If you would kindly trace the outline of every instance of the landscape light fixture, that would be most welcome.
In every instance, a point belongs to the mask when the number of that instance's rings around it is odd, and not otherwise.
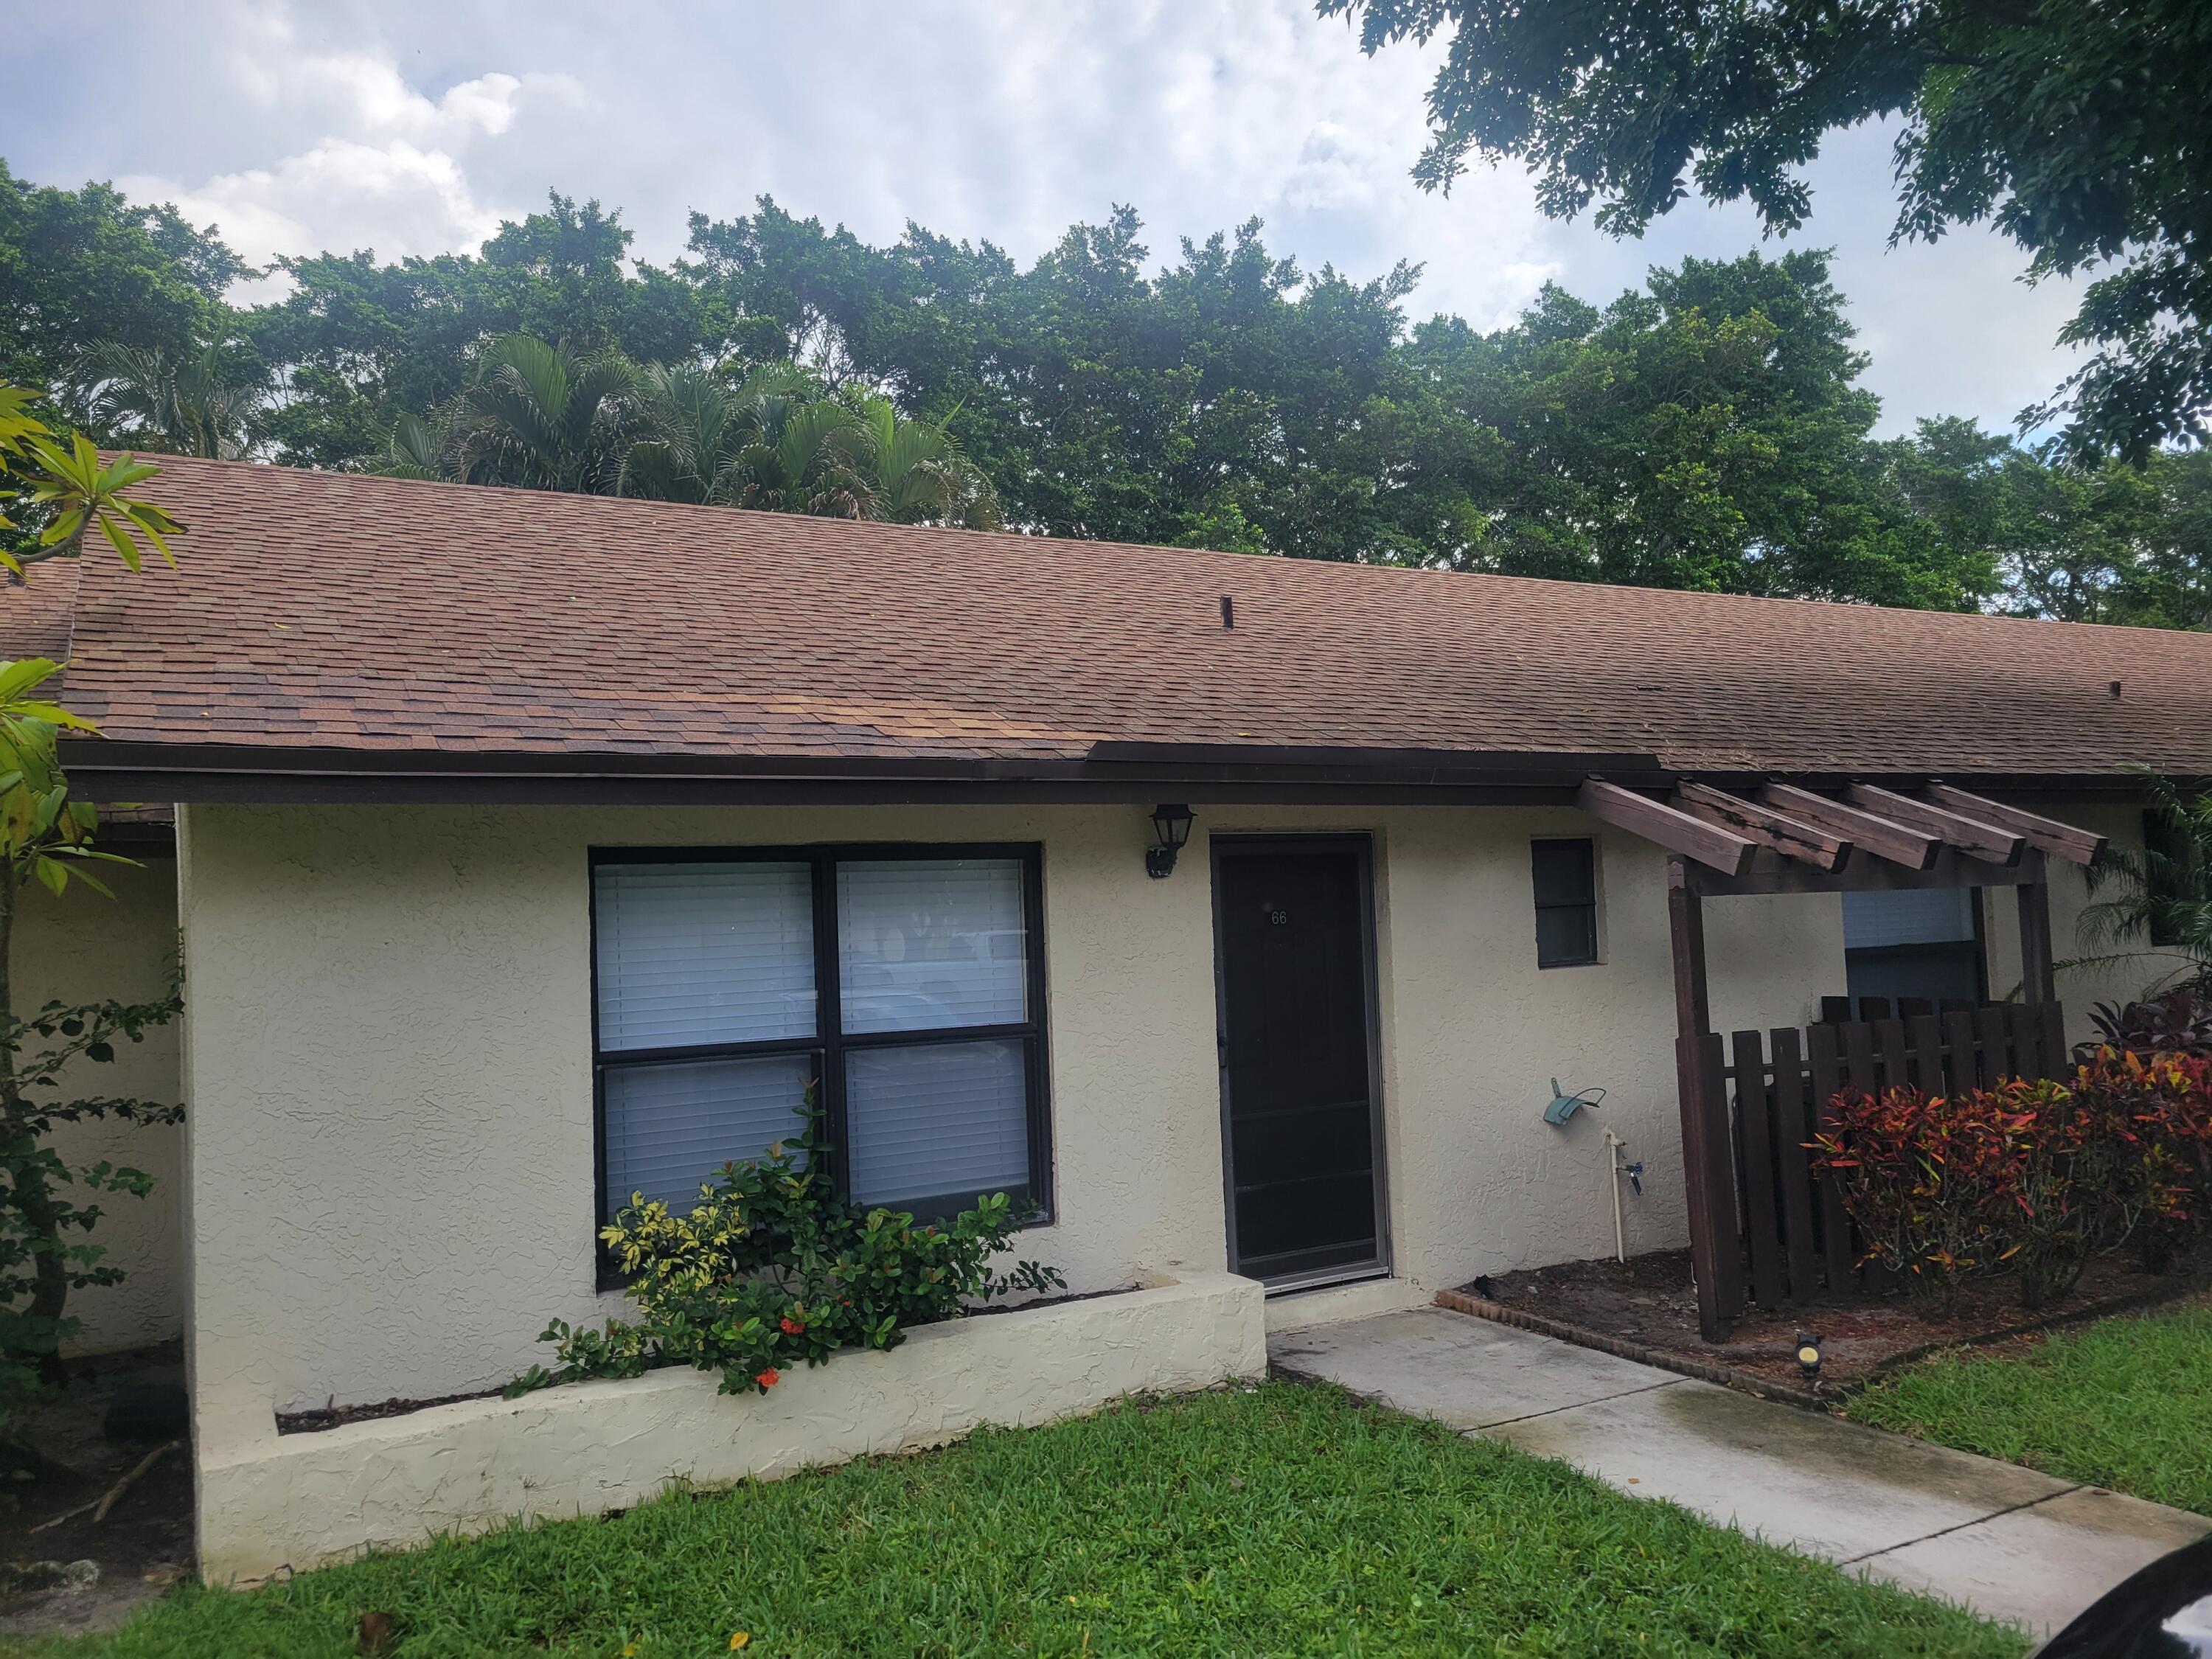
[[[1802,1331],[1796,1337],[1796,1357],[1802,1376],[1808,1381],[1817,1381],[1823,1357],[1819,1337]]]
[[[1151,816],[1158,845],[1146,850],[1146,873],[1154,878],[1164,878],[1175,870],[1179,851],[1188,841],[1194,817],[1188,805],[1164,804],[1156,806]]]

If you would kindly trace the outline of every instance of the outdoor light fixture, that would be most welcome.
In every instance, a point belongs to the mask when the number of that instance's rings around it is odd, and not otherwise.
[[[1179,851],[1188,842],[1193,823],[1193,815],[1188,805],[1180,804],[1163,804],[1156,806],[1150,817],[1159,844],[1146,850],[1146,872],[1153,878],[1164,878],[1175,870]]]
[[[1796,1357],[1802,1376],[1807,1381],[1817,1381],[1823,1357],[1819,1337],[1802,1331],[1796,1337]]]

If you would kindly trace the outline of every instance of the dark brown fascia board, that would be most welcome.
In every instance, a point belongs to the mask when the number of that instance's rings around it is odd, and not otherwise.
[[[1343,746],[1246,743],[1171,743],[1103,739],[1091,744],[1085,759],[1107,765],[1431,770],[1444,774],[1539,771],[1581,778],[1594,774],[1626,777],[1671,776],[1656,755],[1646,752],[1538,750],[1486,750],[1382,746]]]
[[[1243,745],[1118,745],[1103,758],[1030,758],[534,753],[139,742],[81,738],[64,742],[61,757],[82,796],[100,801],[508,804],[1145,803],[1166,799],[1213,803],[1570,805],[1595,760],[1610,782],[1663,792],[1686,777],[1740,793],[1779,779],[1820,791],[1866,781],[1900,789],[1922,787],[1932,775],[1973,790],[2045,801],[2141,801],[2145,784],[2136,774],[2008,775],[1936,772],[1671,772],[1653,756]],[[1225,748],[1237,760],[1212,758]]]
[[[1152,802],[1164,796],[1196,801],[1447,801],[1455,804],[1563,804],[1571,800],[1593,757],[1622,765],[1631,778],[1663,788],[1671,779],[1650,756],[1516,755],[1423,750],[1272,750],[1267,761],[1223,763],[1177,746],[1146,763],[1062,758],[586,754],[164,744],[86,738],[66,744],[63,759],[81,793],[96,799],[264,801],[734,802],[1018,800]]]

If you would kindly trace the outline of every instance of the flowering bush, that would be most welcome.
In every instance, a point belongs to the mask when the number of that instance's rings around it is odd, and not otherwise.
[[[721,1372],[723,1393],[766,1392],[792,1364],[822,1364],[842,1347],[892,1348],[902,1341],[904,1327],[959,1316],[969,1300],[1066,1286],[1058,1270],[1025,1261],[1001,1277],[988,1267],[1024,1218],[1000,1193],[941,1224],[918,1224],[910,1213],[848,1204],[829,1178],[819,1114],[811,1089],[801,1107],[804,1133],[771,1148],[764,1159],[725,1164],[687,1215],[636,1193],[601,1235],[643,1317],[637,1324],[611,1319],[601,1330],[553,1320],[539,1340],[556,1344],[555,1367],[535,1366],[507,1387],[509,1398],[543,1387],[589,1377],[631,1376],[660,1366],[682,1364]]]
[[[2065,1295],[2098,1249],[2128,1243],[2146,1267],[2162,1272],[2212,1213],[2212,1059],[2183,1055],[2146,1056],[2106,1047],[2079,1067],[2070,1084],[2021,1080],[1946,1097],[1905,1088],[1838,1096],[1830,1128],[1811,1143],[1815,1167],[1833,1174],[1869,1260],[1890,1269],[1913,1293],[1947,1300],[1966,1273],[2016,1272],[2023,1304],[2037,1308]]]

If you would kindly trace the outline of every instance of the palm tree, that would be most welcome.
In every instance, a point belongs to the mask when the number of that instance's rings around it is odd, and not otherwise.
[[[398,416],[384,453],[366,470],[377,475],[434,481],[447,478],[447,434],[444,424],[403,411]]]
[[[2212,991],[2212,793],[2178,786],[2174,781],[2147,772],[2146,846],[2139,850],[2110,844],[2087,873],[2091,894],[2117,888],[2116,895],[2086,907],[2080,918],[2079,931],[2088,943],[2119,947],[2106,957],[2087,959],[2081,965],[2109,963],[2160,952],[2183,957],[2192,965],[2180,978],[2199,992]],[[2177,977],[2171,975],[2149,990],[2154,993]]]
[[[901,417],[886,398],[829,394],[817,374],[787,361],[757,368],[733,387],[719,370],[697,365],[635,365],[611,352],[580,360],[532,337],[513,334],[487,346],[475,382],[432,418],[402,414],[373,471],[386,475],[585,491],[838,517],[994,527],[1000,522],[998,500],[988,482],[942,425]]]
[[[900,417],[887,398],[867,398],[860,416],[870,436],[871,471],[875,497],[872,516],[901,522],[951,524],[981,529],[999,528],[1003,521],[997,495],[982,472],[961,452],[957,439],[941,424]]]
[[[441,465],[446,476],[461,482],[589,493],[611,493],[617,484],[623,455],[641,428],[636,401],[640,371],[626,358],[611,349],[581,357],[528,335],[513,334],[495,338],[483,349],[474,380],[458,395],[447,414]],[[422,436],[394,432],[394,454]]]
[[[142,347],[109,342],[91,346],[82,355],[75,380],[90,424],[106,430],[118,444],[133,448],[224,459],[240,459],[248,452],[251,424],[267,400],[266,377],[243,370],[226,354],[223,342],[210,342],[195,353],[179,356],[161,347]]]
[[[871,470],[873,459],[870,432],[858,414],[836,399],[805,398],[788,391],[766,391],[750,399],[750,439],[732,457],[718,495],[729,504],[777,511],[856,519],[877,517],[878,494]]]
[[[733,389],[716,370],[695,365],[648,366],[641,372],[638,392],[643,433],[625,451],[617,484],[618,493],[696,503],[726,502],[742,486],[732,469],[739,455],[757,440],[771,398],[811,399],[820,393],[813,376],[793,364],[779,363],[757,369]]]

